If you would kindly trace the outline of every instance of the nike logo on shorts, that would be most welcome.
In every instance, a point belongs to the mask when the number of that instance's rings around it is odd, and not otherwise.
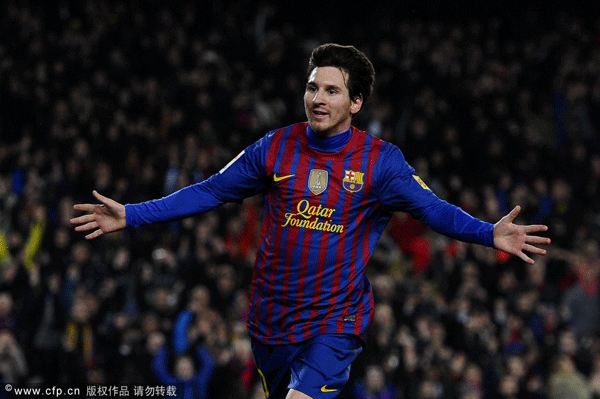
[[[325,393],[330,392],[334,392],[338,390],[339,389],[331,389],[327,388],[327,385],[325,385],[321,387],[321,392]]]

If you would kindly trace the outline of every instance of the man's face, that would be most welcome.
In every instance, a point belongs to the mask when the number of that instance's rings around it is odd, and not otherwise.
[[[322,137],[331,137],[348,129],[351,125],[352,115],[357,113],[360,109],[362,105],[362,97],[358,96],[353,99],[350,99],[347,83],[348,73],[336,67],[328,66],[323,67],[316,67],[311,73],[308,80],[304,97],[305,109],[309,124],[315,133]]]

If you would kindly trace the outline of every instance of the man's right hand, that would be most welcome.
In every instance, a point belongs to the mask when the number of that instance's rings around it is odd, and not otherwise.
[[[86,239],[91,240],[103,234],[121,230],[126,227],[126,215],[125,206],[107,197],[103,196],[94,190],[93,195],[102,203],[98,204],[77,204],[73,206],[76,211],[88,212],[87,214],[70,219],[70,223],[76,226],[75,231],[80,232],[93,231],[85,236]]]

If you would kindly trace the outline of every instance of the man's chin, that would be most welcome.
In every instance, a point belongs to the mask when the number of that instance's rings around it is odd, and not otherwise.
[[[310,124],[311,129],[316,135],[321,136],[327,136],[328,130],[329,132],[329,127],[325,126],[322,124],[317,122],[313,122],[309,121],[309,126]]]

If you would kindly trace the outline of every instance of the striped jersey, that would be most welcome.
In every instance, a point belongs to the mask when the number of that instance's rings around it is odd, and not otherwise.
[[[336,136],[324,139],[318,138],[306,122],[272,131],[243,151],[219,172],[202,182],[189,186],[161,199],[126,206],[127,226],[136,226],[179,218],[206,211],[226,202],[237,201],[260,192],[265,192],[264,211],[260,241],[251,287],[248,326],[250,335],[267,344],[281,344],[301,342],[319,334],[330,333],[354,334],[365,340],[374,309],[372,289],[365,272],[366,266],[385,227],[394,211],[403,211],[426,223],[435,231],[465,241],[493,247],[493,225],[470,216],[459,208],[437,197],[415,173],[414,169],[406,162],[399,148],[354,127]]]

